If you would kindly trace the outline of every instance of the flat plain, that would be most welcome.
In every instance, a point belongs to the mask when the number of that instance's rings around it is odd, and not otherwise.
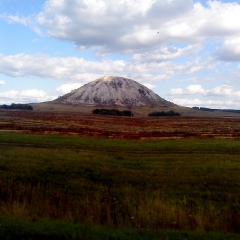
[[[96,138],[129,139],[129,140],[136,139],[140,140],[167,139],[195,138],[202,139],[213,138],[224,139],[240,139],[240,114],[231,117],[227,116],[217,117],[147,117],[128,117],[108,116],[89,114],[78,112],[54,112],[49,111],[45,112],[37,111],[0,111],[0,130],[30,133],[49,134],[87,136]]]
[[[116,117],[77,113],[22,111],[0,111],[0,237],[20,239],[147,239],[239,239],[240,225],[240,118],[167,117],[153,118]]]

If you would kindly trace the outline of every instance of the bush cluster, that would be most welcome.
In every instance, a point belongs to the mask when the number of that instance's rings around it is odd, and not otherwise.
[[[127,110],[120,111],[116,109],[95,109],[91,112],[93,112],[93,114],[111,115],[120,116],[133,116],[133,113],[131,111]]]
[[[177,112],[175,112],[172,110],[171,110],[167,112],[162,111],[160,112],[153,112],[148,114],[149,117],[160,116],[180,116],[181,114]]]
[[[210,112],[216,111],[220,112],[235,113],[240,113],[240,110],[232,109],[214,109],[202,107],[198,107],[194,106],[196,107],[192,107],[192,109],[206,111],[212,111]]]
[[[17,104],[13,103],[10,105],[5,105],[7,104],[0,105],[0,108],[5,109],[14,109],[29,110],[33,110],[33,107],[31,105],[27,104]]]

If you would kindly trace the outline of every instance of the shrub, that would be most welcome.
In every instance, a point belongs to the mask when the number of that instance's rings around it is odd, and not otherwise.
[[[91,112],[94,114],[110,115],[121,116],[133,116],[133,113],[131,111],[127,110],[120,111],[116,109],[95,109]]]
[[[175,112],[172,110],[171,110],[167,112],[161,111],[163,112],[153,112],[148,114],[149,117],[158,116],[180,116],[181,114],[177,112]]]
[[[13,103],[10,105],[5,105],[7,104],[0,105],[0,108],[5,109],[14,109],[29,110],[33,110],[33,107],[31,105],[27,104],[17,104]]]

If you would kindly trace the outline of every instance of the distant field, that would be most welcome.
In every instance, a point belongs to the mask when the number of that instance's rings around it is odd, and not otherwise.
[[[12,236],[20,231],[23,236],[42,236],[56,237],[59,233],[63,239],[233,239],[239,239],[240,225],[240,140],[208,139],[192,139],[149,141],[100,139],[75,136],[70,136],[12,133],[1,131],[0,137],[0,237],[6,235]],[[91,229],[93,235],[85,235],[81,237],[85,229]]]
[[[132,117],[104,116],[75,112],[65,112],[17,111],[0,111],[0,131],[12,131],[29,133],[65,135],[74,135],[98,138],[125,139],[147,140],[176,139],[210,139],[240,139],[240,117],[231,118],[227,117],[181,117]]]
[[[159,112],[163,111],[167,112],[171,110],[175,110],[173,111],[178,112],[183,116],[196,117],[222,117],[227,116],[236,117],[240,117],[239,113],[215,111],[209,111],[209,109],[205,108],[205,111],[198,109],[200,108],[195,108],[185,107],[177,105],[173,105],[168,103],[164,103],[163,105],[155,106],[142,106],[138,107],[134,106],[130,107],[122,106],[108,106],[108,108],[122,110],[131,110],[136,117],[147,117],[149,113],[154,112]],[[92,113],[92,110],[98,108],[106,108],[106,106],[88,106],[78,105],[64,104],[60,104],[56,102],[44,102],[46,103],[41,103],[31,104],[35,111],[40,111],[47,112],[45,111],[54,112],[72,112],[89,114]]]

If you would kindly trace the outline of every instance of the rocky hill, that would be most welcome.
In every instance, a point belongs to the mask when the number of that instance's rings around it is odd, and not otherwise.
[[[100,108],[107,109],[116,109],[120,111],[129,110],[137,117],[148,117],[150,113],[163,112],[176,112],[181,114],[181,116],[215,117],[229,117],[234,116],[239,117],[240,114],[235,112],[211,111],[180,106],[162,98],[143,85],[133,80],[121,77],[110,76],[106,76],[97,79],[56,99],[56,100],[47,102],[32,104],[31,105],[35,111],[44,111],[75,112],[80,112],[86,114],[92,114],[92,110]]]
[[[106,76],[96,79],[96,80],[84,85],[80,88],[76,89],[65,95],[60,97],[54,101],[56,103],[78,105],[91,106],[123,106],[127,107],[150,106],[174,106],[175,104],[165,100],[143,85],[133,80],[121,77],[110,76]]]

